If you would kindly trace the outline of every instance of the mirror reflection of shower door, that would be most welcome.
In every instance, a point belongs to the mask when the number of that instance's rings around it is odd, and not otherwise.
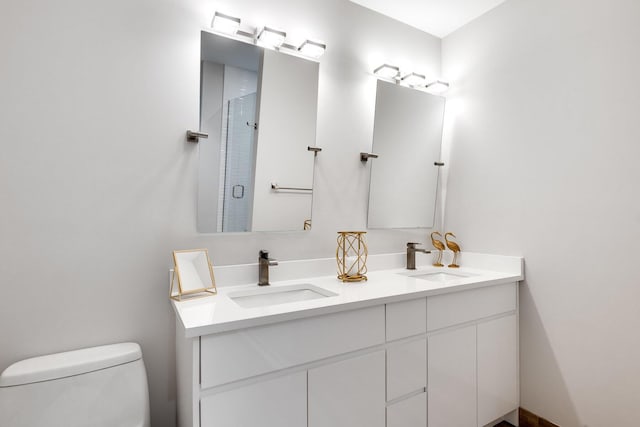
[[[238,232],[251,231],[251,204],[253,200],[253,175],[254,155],[256,92],[251,94],[228,100],[228,110],[226,139],[225,176],[223,211],[222,232]]]

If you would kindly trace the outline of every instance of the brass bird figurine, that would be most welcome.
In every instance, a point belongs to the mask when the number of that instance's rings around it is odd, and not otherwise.
[[[458,254],[461,250],[460,246],[455,242],[448,239],[447,237],[449,236],[456,237],[453,233],[449,232],[447,232],[444,237],[446,242],[447,247],[454,253],[452,264],[448,265],[449,268],[459,268],[460,266],[456,263],[457,257]]]
[[[431,233],[431,241],[434,248],[438,250],[438,253],[435,261],[432,265],[436,267],[441,267],[445,266],[442,263],[443,252],[445,249],[445,245],[442,241],[435,238],[434,235],[440,236],[442,238],[442,234],[436,231]]]

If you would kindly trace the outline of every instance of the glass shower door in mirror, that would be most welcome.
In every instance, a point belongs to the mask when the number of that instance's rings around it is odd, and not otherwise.
[[[253,180],[255,125],[256,92],[231,99],[227,103],[226,125],[222,133],[226,135],[226,142],[224,150],[224,160],[221,164],[221,180],[224,180],[224,190],[221,194],[222,198],[222,210],[218,216],[222,218],[221,228],[223,232],[242,232],[251,230],[251,204],[253,197]]]

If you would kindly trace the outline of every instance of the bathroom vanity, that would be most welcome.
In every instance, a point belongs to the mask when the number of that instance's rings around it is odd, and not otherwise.
[[[173,303],[177,316],[177,365],[179,425],[216,427],[249,426],[274,427],[412,427],[483,426],[513,414],[519,405],[518,366],[518,281],[523,279],[522,258],[490,256],[465,253],[462,268],[452,269],[421,266],[412,271],[400,268],[387,268],[369,273],[367,282],[343,284],[333,276],[304,277],[305,262],[282,263],[278,270],[283,278],[265,289],[252,285],[240,285],[257,266],[220,267],[218,296]],[[328,269],[333,260],[307,261],[308,271],[320,272],[324,264]],[[402,261],[402,253],[378,262],[386,267]]]

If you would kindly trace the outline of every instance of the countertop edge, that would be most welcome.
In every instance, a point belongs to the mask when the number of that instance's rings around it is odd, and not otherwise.
[[[423,290],[395,295],[375,297],[358,301],[338,303],[330,305],[296,310],[280,313],[224,322],[202,326],[186,327],[177,307],[173,301],[172,306],[182,328],[182,337],[188,339],[211,334],[230,332],[236,330],[269,325],[282,322],[364,308],[384,304],[426,297],[431,297],[439,295],[511,283],[517,283],[523,281],[523,276],[520,274],[476,282],[452,285],[435,289]]]

